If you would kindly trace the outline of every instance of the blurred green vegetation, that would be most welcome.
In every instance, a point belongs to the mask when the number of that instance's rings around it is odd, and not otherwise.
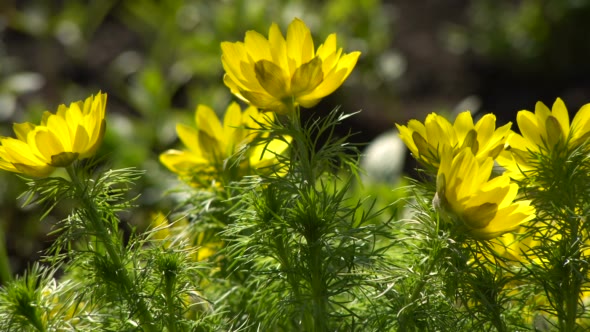
[[[496,63],[504,68],[522,73],[537,73],[546,77],[579,75],[587,73],[590,67],[587,57],[590,52],[590,43],[587,35],[581,31],[587,31],[590,14],[590,0],[566,0],[562,1],[532,0],[510,1],[478,0],[472,2],[467,11],[469,15],[469,24],[457,27],[454,41],[486,61]]]

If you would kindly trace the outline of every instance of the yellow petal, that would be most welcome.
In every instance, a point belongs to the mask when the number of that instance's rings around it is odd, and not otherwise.
[[[416,157],[425,158],[430,161],[436,161],[438,158],[438,149],[433,146],[423,137],[417,132],[413,132],[411,138],[417,149],[417,153]]]
[[[534,217],[534,208],[526,203],[521,202],[517,202],[505,208],[499,209],[494,219],[484,228],[471,230],[471,233],[475,238],[483,240],[488,240],[499,236],[505,233],[517,229],[520,225]]]
[[[36,165],[18,164],[14,164],[15,168],[19,171],[18,172],[29,176],[36,177],[45,177],[52,173],[54,169],[55,168],[49,165]]]
[[[473,120],[470,111],[466,111],[460,113],[456,118],[453,124],[454,131],[456,132],[456,135],[462,139],[466,137],[469,132],[474,129]]]
[[[519,111],[517,115],[517,122],[522,136],[527,140],[534,143],[535,145],[542,146],[543,142],[542,133],[536,118],[531,112],[527,111]]]
[[[64,118],[58,115],[52,115],[47,118],[47,129],[52,132],[53,136],[59,140],[61,144],[61,152],[66,151],[72,151],[71,148],[73,144],[73,137],[75,134],[75,129],[80,122],[81,117],[78,118],[76,122],[69,122]],[[74,127],[74,129],[70,129],[70,127]]]
[[[224,84],[229,88],[230,88],[231,93],[235,95],[241,100],[247,103],[250,103],[250,101],[244,97],[241,93],[241,89],[239,85],[235,82],[229,74],[225,74],[223,78]]]
[[[27,140],[27,136],[30,131],[34,130],[35,126],[35,125],[31,123],[26,122],[24,123],[15,123],[13,126],[13,130],[15,133],[18,139],[22,141],[26,141]]]
[[[484,154],[479,158],[485,158],[490,157],[495,160],[503,150],[506,143],[511,134],[511,124],[510,122],[505,125],[495,130],[493,134],[489,139],[485,140],[479,140],[480,144],[480,153]]]
[[[477,138],[477,134],[479,134],[473,129],[467,133],[461,146],[461,149],[469,148],[475,156],[477,154],[479,150],[479,146]]]
[[[418,157],[418,149],[412,138],[413,131],[408,128],[408,127],[397,124],[396,125],[396,126],[399,132],[399,136],[400,138],[409,149],[411,153]]]
[[[411,131],[415,131],[419,133],[422,137],[427,137],[428,135],[425,126],[420,121],[413,119],[408,122],[408,127]],[[427,120],[430,117],[435,116],[436,118],[436,114],[432,113],[427,116]]]
[[[266,38],[259,33],[253,30],[246,32],[244,43],[246,51],[251,58],[255,62],[262,60],[272,61],[272,57],[269,42]]]
[[[199,142],[198,137],[198,131],[191,127],[187,126],[183,124],[177,124],[176,128],[177,134],[179,138],[186,147],[190,149],[193,154],[201,156],[201,151]]]
[[[2,139],[2,147],[4,148],[5,154],[4,159],[9,162],[13,164],[24,164],[34,166],[44,166],[49,165],[50,159],[41,159],[39,155],[32,151],[29,144],[19,140],[11,138]],[[30,138],[33,135],[29,135]]]
[[[535,116],[537,119],[536,123],[541,124],[545,121],[547,117],[551,115],[551,110],[543,103],[539,101],[535,104]]]
[[[65,116],[57,115],[49,118],[50,121],[53,118],[58,118],[62,121],[68,124],[62,129],[69,129],[71,137],[74,137],[78,124],[82,124],[83,120],[82,110],[81,110],[80,106],[84,107],[84,104],[80,105],[82,103],[72,103],[65,113]],[[72,144],[69,142],[67,142],[66,146],[70,146]],[[52,124],[48,123],[48,126],[52,127]],[[87,112],[90,113],[90,111]]]
[[[43,112],[40,126],[46,126],[47,124],[47,120],[49,117],[55,115],[48,111],[44,111],[46,112]],[[56,114],[57,114],[61,116],[61,114],[65,114],[66,110],[67,112],[67,107],[63,104],[58,107],[58,110]]]
[[[322,70],[324,74],[324,76],[328,76],[330,74],[334,73],[336,70],[341,57],[342,49],[340,49],[336,52],[331,54],[324,58],[320,58],[322,59]]]
[[[320,57],[323,60],[337,52],[337,41],[336,34],[334,33],[329,35],[326,39],[324,43],[319,46],[316,52],[316,56]]]
[[[556,118],[558,122],[561,127],[561,131],[566,135],[568,135],[570,130],[569,114],[565,105],[562,99],[557,98],[552,107],[552,115]]]
[[[273,23],[269,30],[269,37],[270,49],[272,57],[272,61],[280,67],[284,71],[285,75],[290,76],[291,74],[289,70],[288,60],[287,55],[287,46],[286,41],[283,36],[277,24]]]
[[[208,161],[192,153],[176,150],[168,150],[160,155],[160,160],[162,164],[172,171],[179,174],[188,174],[191,172],[196,171],[196,169],[203,166],[208,165]]]
[[[258,93],[260,92],[242,90],[241,93],[251,104],[262,110],[267,111],[272,111],[281,114],[287,114],[290,112],[290,108],[281,101],[273,97],[266,93]]]
[[[247,73],[242,72],[242,69],[248,69],[249,67],[253,67],[253,63],[250,65],[247,55],[244,44],[239,42],[234,43],[226,42],[221,43],[222,53],[222,64],[226,73],[232,80],[236,84],[242,89],[256,87],[257,82],[252,82],[251,79],[255,79],[255,75],[253,73],[253,68],[249,69],[251,78],[246,76]]]
[[[198,105],[195,115],[195,119],[199,132],[204,132],[210,137],[219,143],[223,142],[223,130],[221,124],[217,115],[210,107],[203,105]]]
[[[269,95],[277,99],[281,99],[289,95],[289,84],[281,68],[269,61],[265,60],[263,60],[256,62],[255,69],[256,77],[259,83]]]
[[[479,120],[475,126],[475,128],[478,134],[477,136],[480,143],[487,142],[493,137],[495,131],[496,121],[496,117],[492,114],[486,114]]]
[[[277,139],[273,140],[267,144],[259,144],[253,147],[250,157],[250,165],[255,168],[263,168],[272,166],[277,164],[277,155],[283,154],[288,148],[291,141],[291,137],[287,137],[283,139]]]
[[[318,87],[310,93],[300,97],[298,97],[298,101],[302,103],[307,100],[322,98],[334,92],[338,88],[339,88],[352,71],[360,55],[360,52],[353,52],[346,55],[341,58],[335,70],[330,73],[324,75],[324,79]]]
[[[297,99],[299,105],[304,108],[311,108],[318,104],[321,100],[323,98],[312,99],[306,98],[302,100],[301,99]]]
[[[260,125],[256,122],[263,123],[264,123],[264,114],[258,111],[255,107],[251,106],[248,106],[244,111],[242,115],[243,122],[245,127],[248,128],[260,128]],[[271,115],[274,113],[265,113]]]
[[[59,154],[63,152],[70,152],[65,150],[60,140],[50,131],[45,128],[38,128],[35,132],[33,137],[35,146],[38,151],[43,155],[45,160],[51,160],[51,157]]]
[[[572,141],[576,141],[581,139],[583,137],[587,137],[590,132],[590,104],[584,104],[580,109],[574,117],[571,127],[571,133]]]
[[[201,155],[206,159],[212,164],[220,164],[228,155],[223,147],[221,142],[214,137],[210,136],[207,131],[199,130],[198,133],[198,138],[200,147]]]
[[[0,169],[7,171],[18,173],[19,173],[19,171],[18,169],[14,167],[14,165],[4,160],[0,159]]]
[[[290,73],[294,72],[296,68],[309,61],[314,57],[314,46],[310,31],[303,21],[297,18],[295,18],[290,24],[287,31],[287,54],[294,62],[294,66],[290,68]]]
[[[427,116],[425,123],[426,132],[427,136],[426,138],[428,142],[433,148],[437,150],[446,144],[454,147],[457,142],[456,135],[450,123],[443,117],[434,115],[436,116]]]
[[[551,148],[564,139],[564,132],[562,131],[562,127],[559,122],[558,119],[553,116],[549,116],[546,121],[545,125],[547,137],[547,143],[550,149]]]
[[[95,154],[103,139],[106,129],[106,122],[104,118],[100,121],[102,123],[94,130],[89,138],[88,145],[85,151],[81,154],[80,158],[85,158],[91,156]]]
[[[91,107],[89,111],[90,113],[84,116],[83,126],[89,136],[89,142],[90,146],[93,146],[95,151],[102,141],[106,128],[105,113],[106,109],[107,95],[103,93],[99,93],[92,101]]]
[[[232,155],[236,151],[236,147],[241,144],[244,138],[245,134],[245,130],[242,124],[242,113],[240,107],[237,103],[233,102],[228,106],[224,118],[224,133],[223,137],[225,141],[224,144],[226,146],[228,155]]]
[[[71,147],[71,151],[74,152],[82,153],[82,154],[86,153],[89,147],[90,139],[85,129],[85,128],[80,125],[78,125],[73,142],[73,144]]]
[[[489,225],[496,215],[498,208],[497,204],[487,202],[478,206],[470,207],[464,210],[462,214],[463,220],[467,227],[471,229],[479,229],[484,228]]]
[[[315,57],[315,58],[299,67],[295,72],[292,77],[291,82],[291,94],[296,96],[304,92],[313,90],[322,82],[323,78],[322,66],[322,62],[319,57]]]

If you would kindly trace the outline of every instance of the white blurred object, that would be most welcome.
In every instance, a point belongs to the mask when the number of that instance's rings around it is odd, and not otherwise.
[[[7,93],[0,93],[0,121],[5,121],[11,118],[16,108],[16,98],[14,95]]]
[[[398,135],[397,130],[391,130],[380,135],[376,138],[367,146],[361,159],[361,166],[365,171],[363,178],[363,182],[382,183],[394,183],[400,178],[404,165],[406,151],[406,147]]]
[[[7,90],[17,94],[20,94],[37,91],[45,84],[45,80],[42,75],[34,72],[20,72],[5,78],[2,83],[2,87]]]

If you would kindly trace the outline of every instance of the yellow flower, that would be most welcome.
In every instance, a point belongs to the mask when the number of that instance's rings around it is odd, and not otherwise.
[[[563,101],[558,97],[550,110],[543,102],[536,102],[535,113],[525,110],[519,111],[517,115],[517,121],[521,135],[513,134],[508,141],[509,149],[498,158],[498,163],[507,169],[508,173],[515,178],[522,178],[524,173],[532,170],[533,166],[530,153],[551,152],[558,148],[576,148],[590,137],[590,104],[584,105],[575,116],[570,126],[568,111]]]
[[[521,225],[519,229],[512,232],[506,233],[497,238],[498,243],[491,243],[497,254],[513,262],[519,262],[524,263],[537,258],[531,249],[539,245],[539,241],[535,237],[530,235],[524,236],[520,234],[527,230]]]
[[[197,261],[204,261],[218,252],[224,245],[223,241],[219,240],[217,236],[205,231],[197,231],[194,224],[190,224],[185,218],[180,219],[171,223],[166,215],[161,212],[151,213],[151,218],[152,222],[150,226],[151,234],[151,239],[162,243],[165,248],[175,247],[179,249],[180,243],[188,243],[192,248],[191,258]]]
[[[0,169],[35,177],[43,177],[48,175],[57,167],[66,167],[76,160],[92,156],[96,151],[102,141],[105,130],[105,111],[107,95],[99,92],[96,96],[91,96],[84,101],[72,102],[70,106],[60,105],[56,113],[44,112],[40,126],[29,123],[20,123],[14,124],[13,128],[17,138],[0,137]]]
[[[335,91],[347,78],[356,64],[360,51],[342,55],[342,49],[336,47],[336,34],[329,35],[324,43],[315,50],[310,30],[300,19],[294,19],[288,27],[286,40],[283,36],[277,24],[271,24],[268,40],[256,31],[247,31],[244,42],[221,42],[222,54],[222,63],[225,70],[224,82],[237,97],[264,111],[271,111],[286,115],[297,105],[307,108],[314,106],[324,97]]]
[[[441,162],[437,177],[437,197],[450,214],[456,216],[462,223],[463,227],[469,235],[478,240],[485,240],[494,238],[515,229],[521,224],[533,218],[535,211],[534,207],[530,205],[530,201],[524,201],[514,202],[518,191],[518,185],[511,182],[507,175],[501,175],[490,179],[494,162],[491,158],[487,158],[482,163],[478,162],[470,149],[463,149],[453,158],[451,148],[445,148],[441,154]]]
[[[272,118],[272,114],[265,115],[253,107],[249,107],[243,112],[238,104],[234,102],[227,108],[222,125],[213,109],[200,104],[195,112],[196,129],[179,123],[176,128],[180,139],[188,149],[184,150],[169,150],[160,155],[160,160],[165,166],[195,187],[208,187],[212,185],[219,185],[219,181],[238,180],[245,175],[251,174],[252,169],[264,169],[277,164],[277,155],[285,151],[288,146],[285,141],[278,139],[273,140],[267,145],[248,146],[256,136],[260,124]],[[239,152],[244,152],[243,149],[247,149],[243,155],[249,157],[236,164],[236,160],[229,160]]]
[[[407,127],[396,124],[402,140],[408,147],[416,159],[425,165],[437,168],[440,163],[440,154],[444,146],[449,146],[455,155],[464,148],[469,148],[480,163],[489,157],[495,159],[503,149],[506,140],[510,132],[511,122],[496,129],[496,118],[492,113],[484,116],[474,125],[470,111],[466,111],[459,114],[452,125],[446,118],[434,113],[429,114],[423,124],[416,120],[410,120]]]

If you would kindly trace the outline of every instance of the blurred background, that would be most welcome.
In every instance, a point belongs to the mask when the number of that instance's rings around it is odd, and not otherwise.
[[[149,213],[170,208],[173,203],[162,193],[177,184],[176,179],[158,163],[158,155],[168,148],[179,146],[174,129],[177,122],[193,124],[193,113],[198,103],[208,104],[221,113],[233,99],[222,82],[220,41],[242,41],[246,30],[256,30],[266,36],[270,23],[277,22],[284,31],[294,17],[302,18],[310,28],[317,46],[332,32],[337,32],[339,45],[347,52],[360,49],[362,55],[356,68],[344,86],[313,109],[305,112],[306,116],[326,112],[340,104],[344,112],[363,111],[343,126],[341,130],[357,132],[356,143],[369,143],[381,136],[380,143],[367,151],[367,175],[377,182],[393,185],[403,169],[405,174],[412,174],[413,164],[394,136],[395,122],[404,124],[411,118],[422,120],[430,112],[452,113],[469,109],[478,114],[496,113],[499,123],[514,121],[518,110],[533,109],[538,99],[551,106],[557,96],[563,98],[572,115],[590,99],[590,0],[420,0],[186,0],[87,0],[0,0],[0,135],[12,136],[12,122],[38,121],[44,109],[54,112],[59,104],[82,99],[101,90],[108,93],[108,130],[100,153],[108,157],[114,167],[135,167],[146,170],[147,174],[138,184],[136,191],[142,193],[137,211],[124,217],[139,228],[149,223]],[[19,273],[49,245],[51,227],[68,212],[57,210],[40,223],[41,208],[22,208],[22,201],[16,198],[26,189],[25,181],[11,174],[0,172],[0,229],[6,242],[0,249],[6,248],[12,273]]]

